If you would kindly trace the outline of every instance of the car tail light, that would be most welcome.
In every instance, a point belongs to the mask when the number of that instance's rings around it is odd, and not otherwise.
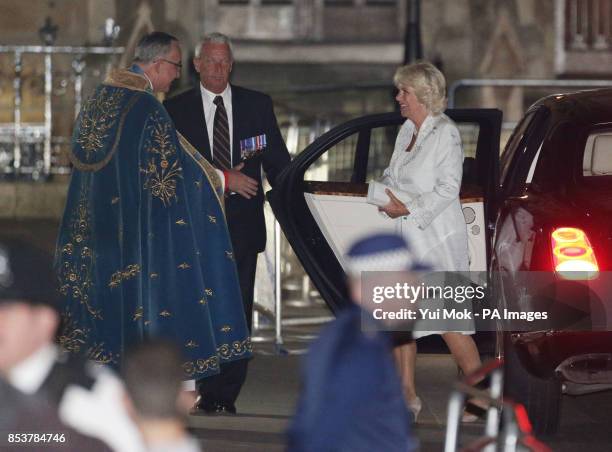
[[[552,247],[554,266],[555,270],[562,278],[576,280],[593,279],[597,277],[599,272],[599,267],[593,250],[586,234],[582,229],[570,227],[556,228],[552,233]]]

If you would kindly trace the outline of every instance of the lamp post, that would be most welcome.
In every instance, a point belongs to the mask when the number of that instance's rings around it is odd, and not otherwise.
[[[405,47],[404,50],[404,64],[409,64],[423,57],[423,53],[420,29],[420,0],[408,0],[407,19],[404,40]]]

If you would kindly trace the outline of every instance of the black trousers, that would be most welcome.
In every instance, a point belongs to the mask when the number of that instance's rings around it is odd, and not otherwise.
[[[238,397],[240,391],[246,379],[248,365],[248,361],[246,358],[226,363],[222,363],[220,367],[220,373],[210,377],[201,379],[197,381],[197,390],[206,403],[219,402],[226,404],[233,405]],[[254,286],[257,260],[257,252],[240,255],[236,255],[236,262],[242,298],[249,332],[251,332],[252,326],[252,321]]]

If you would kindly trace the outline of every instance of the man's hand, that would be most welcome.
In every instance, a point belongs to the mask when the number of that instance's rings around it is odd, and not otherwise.
[[[391,190],[387,189],[385,191],[388,196],[389,196],[390,200],[388,204],[382,207],[379,207],[379,211],[385,212],[390,218],[396,218],[402,216],[409,215],[410,213],[406,206],[393,194]]]
[[[240,172],[244,166],[243,162],[231,169],[226,171],[227,177],[227,191],[235,192],[248,199],[256,195],[258,186],[258,182],[254,179]]]

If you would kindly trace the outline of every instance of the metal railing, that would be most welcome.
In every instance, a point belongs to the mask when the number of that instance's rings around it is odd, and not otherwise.
[[[306,351],[307,346],[290,348],[286,346],[287,335],[286,327],[316,326],[326,323],[334,319],[333,315],[301,316],[286,318],[284,309],[283,290],[282,262],[283,258],[281,242],[284,238],[279,223],[274,219],[273,240],[273,250],[274,311],[270,311],[258,303],[257,297],[254,302],[253,336],[251,340],[255,343],[273,343],[275,353],[284,354],[300,354]],[[302,332],[300,335],[291,334],[289,340],[307,343],[317,337],[315,335]],[[308,309],[314,305],[303,300],[301,309]],[[262,316],[274,321],[266,324],[260,321]],[[265,334],[273,328],[273,335]],[[302,267],[298,271],[303,272]]]
[[[503,398],[503,360],[495,359],[485,364],[478,370],[457,383],[449,399],[444,452],[455,452],[459,450],[493,452],[497,451],[510,452],[522,451],[545,452],[551,452],[550,448],[535,438],[532,433],[531,426],[525,408],[521,405]],[[461,448],[459,440],[461,422],[467,397],[476,398],[487,405],[486,421],[483,436]],[[482,390],[475,387],[476,383],[488,377],[490,378],[489,390]]]
[[[611,0],[567,0],[565,3],[565,16],[567,27],[565,42],[567,50],[586,50],[605,51],[610,48],[612,11]]]
[[[461,79],[454,82],[449,86],[448,93],[448,108],[456,108],[456,95],[459,90],[470,87],[474,88],[483,87],[519,87],[542,88],[560,88],[564,90],[567,88],[573,89],[586,88],[607,88],[612,87],[612,80],[598,80],[576,79],[561,80],[553,79]]]
[[[124,47],[84,46],[18,46],[0,45],[0,54],[12,54],[14,72],[13,83],[13,121],[12,125],[3,126],[3,135],[12,141],[12,158],[10,164],[5,165],[3,169],[4,173],[25,174],[31,174],[36,178],[40,175],[48,175],[54,173],[64,173],[68,170],[60,165],[52,165],[52,146],[54,142],[61,144],[65,141],[61,136],[56,141],[52,135],[53,118],[52,103],[53,69],[53,55],[73,55],[72,66],[74,81],[74,111],[75,117],[80,109],[82,101],[83,73],[86,66],[85,57],[89,55],[118,55],[124,52]],[[44,103],[43,124],[27,124],[22,121],[23,58],[24,54],[38,54],[43,56],[44,74]],[[23,145],[32,140],[42,140],[42,158],[34,157],[29,165],[23,165]]]

